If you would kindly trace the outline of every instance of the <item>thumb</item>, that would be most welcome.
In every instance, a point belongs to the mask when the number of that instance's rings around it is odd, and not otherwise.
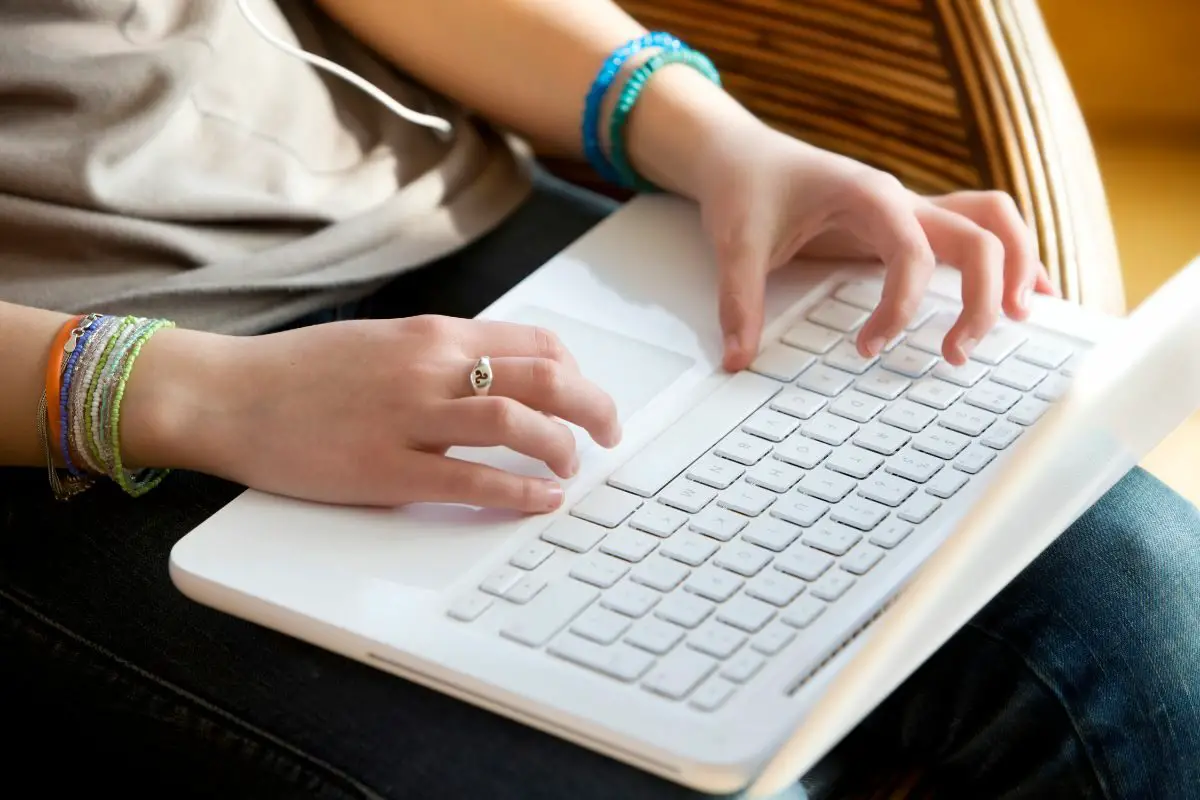
[[[763,324],[765,282],[767,270],[765,258],[759,255],[757,248],[743,246],[738,248],[736,254],[724,260],[720,266],[720,321],[724,339],[724,368],[731,371],[743,370],[753,361],[758,352]]]

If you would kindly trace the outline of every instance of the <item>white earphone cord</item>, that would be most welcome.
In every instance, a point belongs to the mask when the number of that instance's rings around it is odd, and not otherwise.
[[[452,129],[451,124],[443,118],[414,111],[401,104],[376,86],[355,73],[327,59],[315,55],[289,44],[268,31],[249,9],[247,4],[248,0],[236,0],[237,6],[242,15],[260,37],[283,52],[315,67],[326,71],[357,87],[372,97],[398,116],[412,123],[433,129],[442,134],[449,134]]]

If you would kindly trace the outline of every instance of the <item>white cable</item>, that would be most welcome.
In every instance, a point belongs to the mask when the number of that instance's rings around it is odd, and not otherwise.
[[[357,87],[374,98],[399,117],[418,125],[433,129],[444,135],[449,134],[452,130],[451,124],[443,118],[414,111],[399,103],[385,92],[360,76],[336,63],[293,46],[272,34],[251,12],[247,5],[248,0],[236,0],[237,6],[242,15],[255,31],[265,40],[288,55],[303,61],[319,69],[323,69]]]

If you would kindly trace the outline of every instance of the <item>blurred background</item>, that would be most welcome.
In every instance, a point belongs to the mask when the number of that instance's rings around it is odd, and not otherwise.
[[[1040,0],[1041,9],[1086,119],[1096,150],[1116,231],[1128,304],[1131,310],[1185,263],[1200,255],[1200,1],[1191,0]],[[1146,462],[1146,467],[1197,503],[1200,498],[1200,415],[1164,443]]]

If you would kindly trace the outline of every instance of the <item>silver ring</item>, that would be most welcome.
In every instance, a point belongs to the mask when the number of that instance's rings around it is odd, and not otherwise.
[[[471,387],[476,396],[486,396],[488,393],[493,382],[493,372],[489,356],[483,356],[476,361],[471,370],[469,378]]]

